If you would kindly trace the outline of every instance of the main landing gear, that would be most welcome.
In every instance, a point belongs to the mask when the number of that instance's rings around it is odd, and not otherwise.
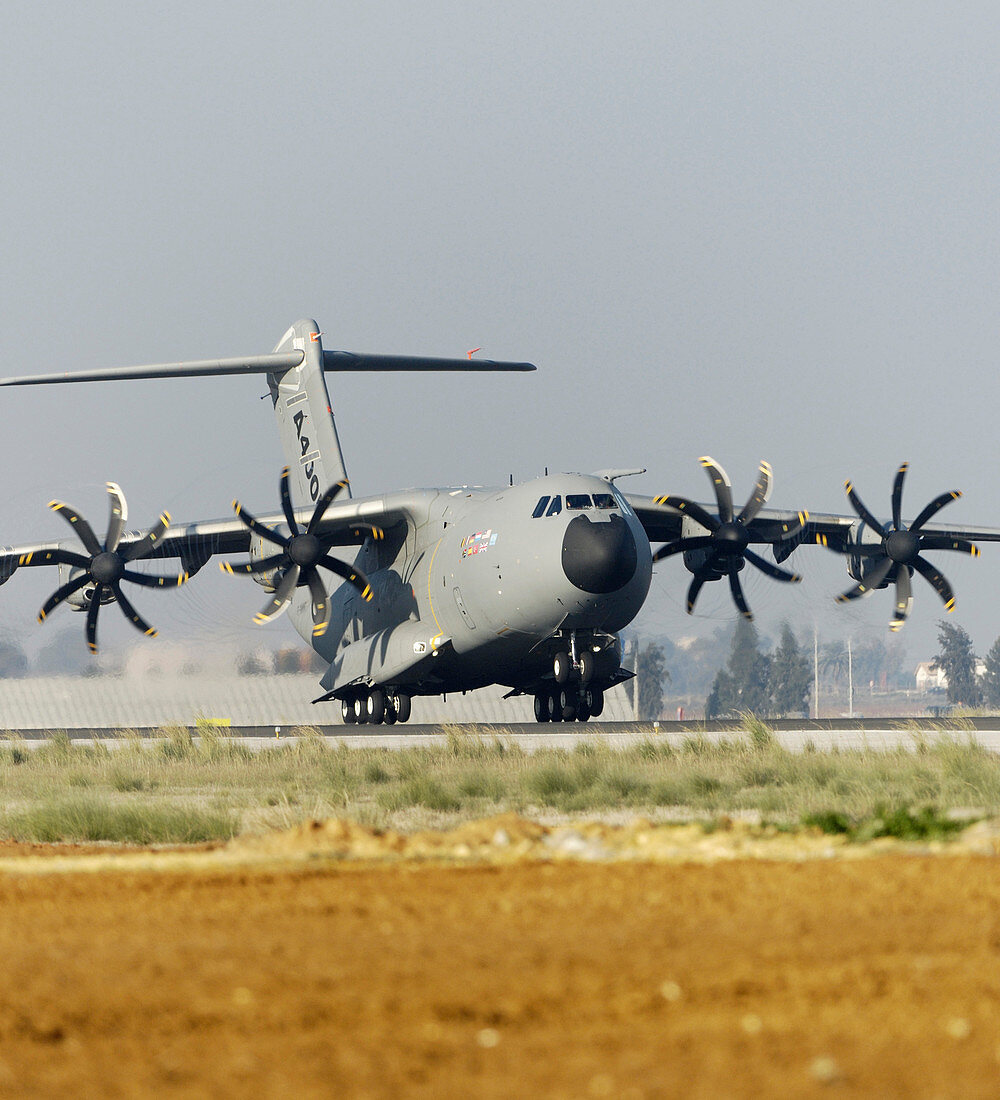
[[[591,685],[572,684],[536,693],[534,699],[534,711],[537,722],[566,722],[577,721],[586,722],[592,717],[598,717],[602,714],[604,705],[604,694],[602,688]]]
[[[405,693],[389,692],[382,688],[373,687],[366,693],[356,694],[341,701],[342,719],[345,724],[386,724],[391,725],[397,722],[406,723],[411,715],[411,697]]]

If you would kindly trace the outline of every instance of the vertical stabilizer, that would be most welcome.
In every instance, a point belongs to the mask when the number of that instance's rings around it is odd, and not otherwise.
[[[320,331],[315,321],[306,318],[297,322],[287,331],[275,349],[276,354],[300,350],[305,356],[298,366],[267,374],[283,449],[290,469],[294,500],[299,507],[314,501],[331,485],[346,478],[346,470],[323,371],[324,362]]]

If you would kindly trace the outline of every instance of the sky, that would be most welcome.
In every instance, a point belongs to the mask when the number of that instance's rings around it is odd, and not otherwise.
[[[503,483],[553,470],[648,467],[622,489],[711,499],[697,456],[713,454],[745,499],[761,457],[774,466],[774,507],[847,512],[843,481],[851,477],[870,509],[886,515],[895,467],[911,462],[903,512],[910,517],[943,489],[966,493],[939,518],[1000,528],[996,464],[1000,114],[1000,20],[995,5],[603,2],[549,3],[180,3],[156,6],[95,1],[85,6],[18,4],[7,8],[0,58],[0,375],[11,375],[268,352],[297,317],[316,317],[328,348],[378,352],[532,360],[535,375],[327,376],[355,495],[413,486]],[[107,479],[126,489],[132,527],[151,523],[164,507],[179,520],[226,516],[234,495],[257,512],[275,509],[282,452],[260,379],[223,378],[5,391],[0,399],[5,492],[0,498],[0,543],[9,545],[67,534],[44,504],[55,495],[104,526]],[[825,638],[887,636],[891,593],[843,608],[831,596],[851,585],[841,558],[807,547],[791,560],[808,579],[793,592],[744,574],[761,632],[776,636],[782,619]],[[135,604],[167,636],[218,646],[251,644],[263,635],[248,622],[267,594],[212,569],[178,593],[140,593]],[[688,576],[676,557],[659,565],[638,630],[677,637],[712,630],[735,616],[723,583],[704,589],[694,618],[683,614]],[[1000,545],[978,560],[935,555],[958,593],[957,621],[984,653],[1000,633]],[[33,617],[56,579],[20,571],[0,592],[0,633],[36,648],[49,630],[83,627],[81,615],[37,628]],[[941,602],[919,577],[905,642],[913,663],[933,655]],[[104,645],[132,645],[131,628],[109,607],[100,618]],[[290,626],[273,624],[266,645],[295,640]]]

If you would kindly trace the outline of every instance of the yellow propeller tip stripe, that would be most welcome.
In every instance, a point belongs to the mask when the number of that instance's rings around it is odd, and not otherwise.
[[[154,637],[157,636],[158,631],[154,628],[149,628],[144,632],[146,636]]]
[[[44,612],[40,612],[37,617],[37,622],[41,623],[45,621],[46,616]]]

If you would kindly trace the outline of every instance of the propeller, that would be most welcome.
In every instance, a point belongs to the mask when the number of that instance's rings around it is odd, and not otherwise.
[[[902,491],[909,464],[904,462],[896,472],[891,499],[892,517],[891,526],[882,524],[864,505],[850,481],[844,482],[847,495],[855,512],[869,529],[881,537],[878,543],[831,545],[825,535],[817,535],[817,541],[837,552],[874,560],[864,570],[857,584],[837,597],[837,602],[847,602],[866,596],[873,590],[895,582],[896,594],[895,616],[890,622],[890,629],[897,632],[907,619],[912,603],[911,579],[914,572],[920,573],[937,592],[949,613],[955,608],[955,598],[951,586],[943,575],[920,554],[927,550],[953,550],[979,556],[979,548],[970,541],[944,534],[924,533],[922,528],[942,508],[962,495],[958,489],[942,493],[932,500],[908,527],[902,520]]]
[[[718,512],[715,516],[698,504],[680,496],[668,495],[654,498],[656,504],[669,506],[686,515],[707,530],[707,534],[684,537],[660,547],[652,556],[653,563],[678,553],[703,552],[704,560],[696,566],[688,565],[694,575],[687,594],[687,611],[691,615],[701,589],[706,582],[728,577],[732,597],[740,613],[748,619],[752,619],[738,575],[747,561],[774,580],[796,584],[802,577],[768,561],[749,549],[750,543],[770,541],[755,534],[750,525],[769,499],[773,483],[772,469],[767,462],[760,462],[757,480],[749,498],[739,513],[735,512],[730,481],[724,470],[709,456],[698,459],[712,480]],[[809,514],[801,511],[793,522],[780,524],[781,535],[792,534],[804,527]]]
[[[86,520],[70,506],[58,500],[51,501],[48,506],[64,518],[73,528],[83,544],[86,554],[60,548],[22,555],[18,562],[20,566],[65,565],[81,571],[77,576],[71,578],[51,595],[39,612],[38,621],[42,623],[57,606],[88,585],[94,585],[87,607],[86,624],[86,641],[91,654],[97,652],[96,633],[101,603],[116,602],[127,619],[138,629],[150,637],[158,633],[136,610],[122,590],[121,581],[127,581],[146,588],[174,588],[186,582],[190,574],[182,571],[173,576],[148,575],[128,568],[129,563],[149,557],[169,526],[170,515],[162,512],[157,524],[141,539],[119,546],[127,517],[127,503],[118,484],[107,482],[110,512],[105,540],[101,543]]]
[[[237,501],[233,501],[234,510],[242,522],[262,539],[279,548],[277,552],[256,562],[240,563],[220,562],[223,572],[256,575],[274,570],[284,571],[273,597],[254,618],[254,623],[263,624],[275,618],[285,611],[297,586],[308,586],[312,598],[313,636],[323,636],[329,624],[330,608],[323,579],[317,570],[319,566],[336,574],[354,586],[366,601],[372,600],[372,590],[367,578],[359,569],[349,566],[328,553],[330,547],[339,544],[336,534],[320,537],[316,532],[329,506],[347,486],[347,481],[338,481],[319,497],[305,531],[301,530],[296,520],[289,490],[289,469],[286,465],[282,471],[279,482],[282,509],[290,534],[286,536],[265,526]],[[364,529],[376,538],[384,537],[381,529],[365,523],[353,523],[350,534],[356,539]]]

